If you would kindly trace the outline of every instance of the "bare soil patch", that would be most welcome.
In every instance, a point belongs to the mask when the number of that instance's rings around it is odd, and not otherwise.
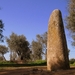
[[[0,69],[0,75],[75,75],[75,67],[71,67],[71,68],[67,70],[63,70],[51,71],[53,72],[47,71],[47,70],[46,66],[41,66],[43,67],[39,66],[37,67],[9,67],[8,69],[8,67]]]

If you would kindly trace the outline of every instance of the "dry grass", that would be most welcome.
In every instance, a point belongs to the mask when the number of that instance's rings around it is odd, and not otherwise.
[[[64,70],[52,71],[53,72],[47,71],[47,70],[46,66],[40,66],[42,67],[39,66],[37,67],[7,67],[0,69],[0,75],[75,75],[75,67],[70,67],[72,68],[68,70]]]

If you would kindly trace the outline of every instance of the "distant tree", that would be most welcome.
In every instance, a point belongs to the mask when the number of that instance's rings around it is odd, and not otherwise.
[[[2,33],[4,28],[4,25],[1,19],[0,22],[0,41],[3,42],[4,41],[3,37],[4,37]]]
[[[66,18],[67,27],[72,33],[72,37],[74,41],[73,41],[72,45],[75,46],[75,0],[67,0],[68,2],[67,6],[68,14]]]
[[[37,60],[42,59],[42,55],[41,54],[42,50],[42,46],[41,43],[38,42],[33,40],[32,43],[32,52],[34,60]]]
[[[25,36],[23,35],[18,35],[14,33],[12,33],[9,38],[6,38],[6,40],[11,51],[12,52],[14,52],[15,54],[15,51],[21,60],[26,60],[30,59],[30,54],[31,52],[29,48],[29,42],[27,41]],[[12,57],[12,54],[11,55]]]
[[[45,59],[47,59],[46,55],[47,57],[47,32],[43,33],[45,34],[39,35],[40,34],[36,35],[37,42],[38,40],[39,44],[40,42],[42,46],[42,54],[45,55]]]
[[[47,48],[47,32],[43,33],[45,34],[39,35],[40,34],[36,35],[36,41],[33,40],[31,44],[31,49],[33,54],[32,57],[34,57],[34,60],[41,59],[42,59],[42,56],[45,55],[45,59],[46,59],[46,55],[47,51],[46,46]]]
[[[0,45],[0,53],[1,57],[5,60],[4,53],[5,55],[8,51],[8,47],[4,46],[5,45]]]

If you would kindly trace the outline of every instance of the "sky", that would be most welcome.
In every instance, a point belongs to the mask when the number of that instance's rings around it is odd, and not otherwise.
[[[8,38],[11,34],[13,32],[19,35],[23,35],[22,34],[26,36],[27,40],[31,43],[33,39],[36,39],[36,35],[38,34],[42,34],[48,30],[48,23],[51,12],[55,9],[59,9],[62,13],[63,23],[64,21],[65,16],[66,18],[67,12],[67,8],[66,10],[67,4],[66,0],[0,0],[0,8],[1,6],[0,15],[0,19],[3,21],[4,25],[4,29],[5,29],[3,33],[5,37],[6,35]],[[69,57],[71,58],[75,58],[74,53],[75,55],[75,51],[73,46],[71,46],[71,40],[72,40],[70,36],[70,34],[66,28],[65,29],[66,36],[68,48],[70,49],[70,52]],[[9,60],[9,53],[5,55],[6,59]],[[4,43],[0,43],[6,45],[7,47],[7,43],[5,41]]]

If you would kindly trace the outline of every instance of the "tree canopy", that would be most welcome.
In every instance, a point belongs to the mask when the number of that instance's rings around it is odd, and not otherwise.
[[[46,50],[47,44],[47,32],[45,32],[45,33],[41,35],[39,34],[36,35],[36,40],[33,40],[31,44],[31,48],[34,60],[42,59],[42,56],[45,55],[45,59],[46,59],[46,55],[47,49]]]
[[[4,45],[0,45],[0,54],[2,59],[5,59],[4,54],[6,54],[8,51],[9,53],[8,49],[9,48]]]
[[[32,43],[32,51],[34,60],[37,60],[42,59],[42,55],[41,54],[42,50],[42,46],[41,43],[33,40]]]
[[[9,38],[6,38],[6,40],[7,42],[11,52],[16,52],[18,56],[19,56],[21,60],[25,60],[30,58],[30,54],[29,43],[26,39],[27,38],[23,35],[18,35],[14,33],[12,33]]]
[[[75,0],[68,0],[67,8],[68,14],[66,18],[67,27],[72,33],[72,37],[74,41],[73,41],[72,45],[75,46]]]

